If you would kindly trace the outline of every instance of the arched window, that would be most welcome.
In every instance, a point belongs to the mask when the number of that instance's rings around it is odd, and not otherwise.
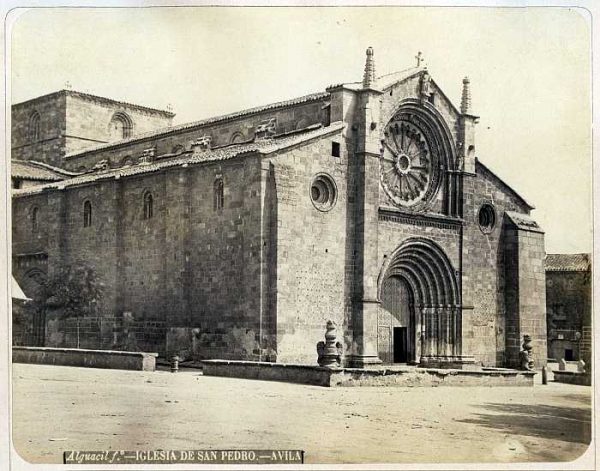
[[[38,211],[39,213],[38,207],[33,207],[31,210],[31,228],[34,233],[38,231]]]
[[[29,122],[29,136],[32,141],[39,141],[41,133],[40,132],[40,116],[38,112],[34,111],[30,117]]]
[[[153,198],[152,193],[148,191],[144,193],[143,202],[143,207],[144,219],[149,219],[153,217]]]
[[[244,135],[240,132],[235,132],[232,136],[230,140],[231,145],[232,144],[236,144],[241,143],[244,141]]]
[[[131,137],[133,128],[133,123],[129,116],[122,112],[116,112],[113,116],[109,124],[109,135],[110,141],[125,139]]]
[[[92,206],[90,202],[91,201],[86,200],[84,203],[83,208],[83,217],[84,215],[83,226],[86,227],[90,227],[92,224]]]
[[[224,187],[222,178],[217,178],[214,183],[214,210],[220,210],[223,208],[224,200]]]

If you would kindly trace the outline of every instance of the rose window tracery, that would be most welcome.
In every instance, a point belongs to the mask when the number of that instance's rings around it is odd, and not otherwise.
[[[381,157],[381,182],[384,189],[392,201],[398,206],[409,207],[428,199],[434,189],[435,167],[436,163],[430,146],[428,137],[423,130],[414,123],[404,118],[393,118],[386,127],[384,133],[385,137],[382,142],[383,146]]]

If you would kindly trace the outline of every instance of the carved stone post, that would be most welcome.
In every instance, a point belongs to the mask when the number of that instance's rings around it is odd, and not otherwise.
[[[326,325],[325,342],[321,341],[317,344],[318,362],[320,366],[332,368],[338,367],[341,365],[342,345],[340,342],[336,342],[336,338],[337,336],[335,323],[333,321],[329,320]]]
[[[532,351],[533,349],[531,336],[527,334],[523,336],[523,340],[522,349],[520,353],[520,363],[521,369],[526,370],[532,370],[534,366],[533,356]]]

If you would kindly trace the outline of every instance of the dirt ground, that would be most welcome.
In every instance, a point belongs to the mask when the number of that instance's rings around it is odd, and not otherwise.
[[[38,463],[61,463],[63,450],[145,450],[162,449],[182,450],[224,448],[249,449],[304,449],[307,463],[379,463],[571,461],[577,458],[587,449],[591,434],[591,387],[553,383],[531,387],[464,388],[452,387],[426,388],[379,387],[333,388],[204,376],[197,370],[183,370],[179,373],[122,371],[39,365],[13,364],[13,445],[25,460]]]

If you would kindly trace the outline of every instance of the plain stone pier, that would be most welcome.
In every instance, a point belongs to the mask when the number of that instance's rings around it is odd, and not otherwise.
[[[401,367],[347,368],[331,368],[308,365],[226,360],[202,360],[203,375],[274,381],[280,381],[329,387],[342,386],[487,386],[533,386],[536,372],[497,368],[484,368],[477,370],[443,369],[433,368]]]
[[[84,367],[129,370],[155,371],[157,353],[124,351],[65,348],[31,347],[12,346],[12,358],[14,363],[28,363]]]

